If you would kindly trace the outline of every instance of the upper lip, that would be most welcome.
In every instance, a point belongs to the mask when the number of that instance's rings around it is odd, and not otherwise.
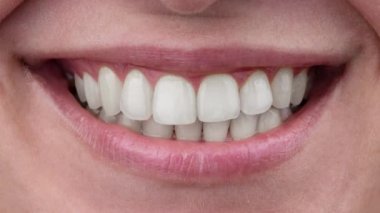
[[[282,67],[286,66],[293,67],[308,67],[318,65],[326,65],[337,66],[343,64],[353,56],[348,54],[335,54],[337,53],[325,54],[315,53],[311,51],[303,52],[294,52],[281,51],[269,48],[226,47],[218,47],[214,48],[208,47],[188,51],[181,49],[160,48],[153,46],[141,46],[139,47],[122,47],[72,51],[74,52],[61,52],[51,53],[47,56],[31,57],[26,57],[26,61],[42,61],[46,59],[58,59],[62,58],[67,59],[82,59],[98,61],[108,63],[113,63],[133,65],[149,68],[170,73],[174,73],[186,75],[196,76],[213,73],[232,72],[241,69],[260,67]]]

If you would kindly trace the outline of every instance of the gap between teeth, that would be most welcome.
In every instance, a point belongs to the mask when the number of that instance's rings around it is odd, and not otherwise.
[[[111,68],[103,67],[99,69],[98,79],[93,78],[89,73],[83,73],[82,77],[76,74],[74,78],[78,99],[83,103],[87,103],[87,109],[106,123],[116,123],[138,133],[152,137],[190,141],[222,142],[229,138],[233,140],[241,140],[249,138],[258,133],[265,132],[277,127],[291,116],[292,112],[290,108],[298,106],[304,100],[309,81],[307,68],[294,76],[293,68],[282,68],[278,70],[270,82],[265,72],[261,70],[255,70],[240,87],[232,76],[228,74],[215,74],[204,77],[201,82],[197,91],[189,81],[182,77],[168,74],[161,77],[153,87],[143,73],[137,69],[130,70],[123,83]]]

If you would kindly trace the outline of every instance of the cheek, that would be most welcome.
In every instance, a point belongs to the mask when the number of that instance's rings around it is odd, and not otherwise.
[[[349,0],[349,1],[361,14],[361,15],[365,17],[369,23],[375,30],[379,35],[380,33],[380,9],[379,4],[380,6],[380,0]]]
[[[1,0],[0,3],[0,23],[3,18],[4,18],[14,9],[21,3],[24,1],[22,0]]]

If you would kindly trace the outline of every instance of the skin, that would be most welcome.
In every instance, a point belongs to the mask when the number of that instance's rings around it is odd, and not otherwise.
[[[343,1],[313,0],[306,3],[291,1],[266,1],[263,8],[255,1],[211,1],[207,0],[187,1],[165,0],[125,1],[37,1],[29,2],[2,0],[0,7],[0,65],[0,212],[321,212],[380,212],[380,180],[380,48],[379,44],[380,24],[380,0],[359,0]],[[100,44],[113,45],[109,40],[121,42],[125,39],[131,44],[147,44],[159,37],[163,46],[187,44],[182,47],[191,49],[220,41],[244,41],[246,45],[252,45],[256,42],[320,50],[324,52],[328,49],[347,52],[354,56],[349,61],[347,74],[335,90],[328,108],[306,142],[307,147],[290,160],[273,169],[256,174],[237,182],[209,186],[176,184],[134,175],[125,168],[101,158],[87,147],[64,120],[48,96],[24,70],[19,60],[22,56],[31,57],[43,54],[55,54],[92,48]],[[221,36],[226,28],[232,29],[227,35]],[[81,9],[87,4],[91,5],[91,10]],[[272,27],[276,24],[285,24],[284,28]],[[292,17],[299,21],[294,25]],[[103,14],[101,18],[94,14]],[[14,10],[21,3],[21,8]],[[279,34],[282,39],[276,39]]]

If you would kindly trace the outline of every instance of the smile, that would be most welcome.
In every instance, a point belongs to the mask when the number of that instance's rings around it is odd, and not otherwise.
[[[332,61],[309,63],[314,60],[304,56],[308,61],[296,64],[280,66],[254,66],[238,67],[225,71],[210,71],[194,72],[173,70],[169,71],[128,63],[115,63],[84,59],[47,59],[37,65],[29,65],[32,72],[51,96],[64,116],[77,132],[79,137],[103,156],[138,173],[146,174],[165,179],[180,181],[205,181],[209,182],[229,180],[264,170],[277,165],[289,159],[302,149],[312,128],[317,122],[328,102],[331,92],[344,72],[344,64]]]

